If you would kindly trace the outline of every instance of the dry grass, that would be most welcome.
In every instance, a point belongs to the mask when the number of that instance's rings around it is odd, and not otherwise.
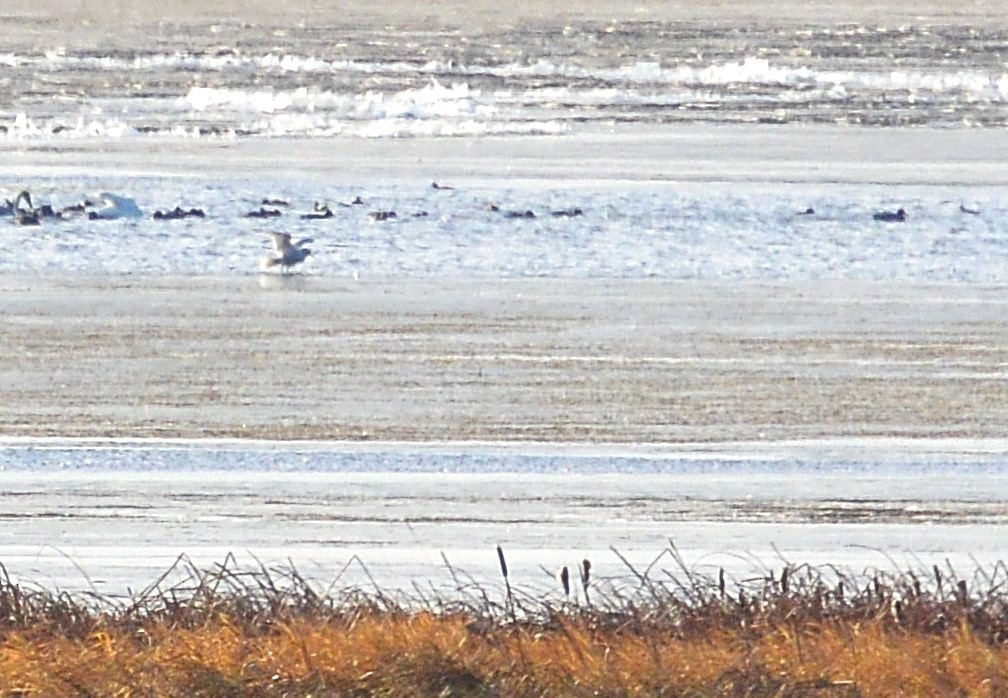
[[[494,592],[461,583],[454,600],[419,595],[397,599],[378,591],[319,591],[292,569],[238,570],[232,559],[206,572],[179,563],[187,581],[168,586],[164,578],[128,601],[27,589],[0,579],[0,696],[763,696],[1008,696],[1008,569],[1001,565],[966,580],[936,568],[928,573],[846,575],[830,568],[791,567],[737,582],[698,577],[681,566],[657,573],[627,567],[630,581],[594,580],[588,567],[574,572],[555,596],[536,598],[513,589],[501,550],[502,589]],[[672,548],[665,559],[680,562]]]

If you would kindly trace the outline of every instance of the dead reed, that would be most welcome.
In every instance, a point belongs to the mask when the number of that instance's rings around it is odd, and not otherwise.
[[[1008,567],[1000,563],[964,579],[947,567],[923,571],[849,573],[830,567],[784,565],[744,579],[730,580],[722,569],[714,579],[690,571],[672,545],[642,571],[624,560],[626,574],[617,579],[596,579],[588,559],[577,569],[582,593],[574,593],[570,571],[561,572],[555,593],[535,595],[522,591],[509,576],[504,550],[497,549],[504,585],[503,595],[474,584],[458,570],[450,570],[457,586],[454,596],[414,590],[409,594],[315,586],[291,567],[240,568],[231,557],[208,570],[196,569],[182,557],[171,571],[184,581],[168,584],[169,573],[129,599],[55,593],[14,584],[3,569],[0,575],[0,696],[285,696],[292,695],[405,696],[795,696],[1008,695]]]

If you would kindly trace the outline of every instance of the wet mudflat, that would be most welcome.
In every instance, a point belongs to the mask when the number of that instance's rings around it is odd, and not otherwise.
[[[235,437],[272,439],[489,440],[622,442],[686,442],[862,436],[1003,437],[1006,424],[1008,325],[1003,289],[980,287],[839,283],[777,284],[548,279],[347,281],[295,274],[229,278],[3,278],[0,433],[23,436]]]

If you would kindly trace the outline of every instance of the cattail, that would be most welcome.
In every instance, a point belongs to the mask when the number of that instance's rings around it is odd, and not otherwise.
[[[957,584],[959,596],[959,600],[962,605],[967,605],[968,599],[967,588],[967,584],[965,580],[959,580]]]
[[[508,570],[504,554],[500,545],[497,545],[496,549],[503,578],[507,581],[508,577]]]
[[[723,567],[719,569],[718,584],[720,596],[723,600],[725,596],[726,585],[725,580],[725,573]]]
[[[787,594],[788,592],[789,569],[785,566],[782,572],[780,580],[780,584],[781,590],[783,594]]]
[[[580,576],[586,604],[590,605],[589,590],[591,564],[588,559],[583,559],[580,570]]]
[[[942,576],[940,571],[937,565],[933,565],[933,570],[937,586],[938,591],[941,592],[942,582]]]
[[[837,597],[839,601],[844,602],[844,586],[842,581],[839,581],[837,587]]]
[[[563,588],[565,596],[569,597],[570,593],[569,574],[567,566],[563,566],[559,573],[559,580]]]
[[[499,544],[496,548],[502,574],[504,579],[508,608],[513,618],[514,616],[514,603],[512,591],[508,578],[508,571],[506,561],[501,547]]]

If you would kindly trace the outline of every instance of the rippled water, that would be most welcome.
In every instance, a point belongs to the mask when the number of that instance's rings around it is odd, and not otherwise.
[[[115,273],[257,274],[262,257],[272,256],[270,230],[281,230],[312,239],[313,256],[299,269],[306,273],[338,276],[479,277],[550,276],[554,277],[801,280],[838,278],[919,282],[1003,283],[1008,280],[1008,204],[993,188],[856,186],[732,186],[682,190],[663,184],[620,186],[583,184],[571,189],[545,184],[465,185],[452,190],[433,190],[429,181],[366,180],[359,186],[312,184],[282,177],[185,180],[140,176],[100,178],[88,176],[22,179],[18,184],[34,191],[37,200],[63,208],[108,188],[135,197],[143,217],[94,222],[79,214],[67,214],[67,220],[46,220],[39,229],[11,228],[14,237],[30,242],[30,249],[12,245],[0,254],[0,271]],[[152,213],[179,205],[204,211],[205,217],[155,222]],[[248,218],[247,213],[260,210],[264,195],[285,199],[290,206],[265,206],[281,215],[273,219]],[[911,211],[906,224],[874,221],[872,212],[899,208]],[[331,205],[332,219],[302,219],[320,199]],[[396,217],[377,221],[377,213],[395,211]],[[487,203],[496,202],[501,211],[488,210]],[[811,205],[815,215],[801,215]],[[349,204],[359,195],[364,204]]]
[[[61,156],[59,175],[26,177],[13,159],[0,191],[9,199],[27,187],[39,202],[62,208],[109,191],[137,200],[142,217],[94,224],[79,214],[45,222],[41,230],[20,234],[30,247],[12,246],[0,255],[0,271],[217,274],[254,273],[269,250],[269,231],[278,229],[316,239],[307,271],[341,276],[382,275],[544,276],[703,279],[871,279],[927,282],[1003,283],[1008,279],[1003,262],[1008,246],[1008,205],[982,165],[961,180],[934,175],[931,187],[908,187],[900,176],[867,163],[848,186],[836,186],[830,136],[808,140],[807,168],[823,168],[817,187],[790,185],[786,171],[772,187],[746,186],[761,163],[738,167],[739,176],[688,189],[668,184],[570,182],[592,173],[601,152],[566,164],[559,184],[540,181],[453,181],[454,191],[433,190],[428,179],[406,181],[394,168],[349,186],[303,181],[303,177],[269,172],[219,178],[203,175],[207,160],[194,159],[188,177],[154,177],[145,166],[146,143],[171,151],[173,144],[296,141],[359,143],[487,138],[505,142],[535,134],[545,143],[570,137],[645,129],[674,135],[687,121],[731,129],[754,123],[779,124],[782,144],[788,133],[822,123],[876,133],[883,127],[929,127],[930,136],[904,164],[923,161],[944,132],[999,131],[1008,121],[1008,30],[997,26],[815,24],[797,25],[631,21],[574,23],[549,29],[521,25],[488,33],[455,30],[307,27],[283,32],[246,24],[165,25],[147,42],[125,38],[115,47],[79,49],[40,45],[0,55],[0,128],[9,143]],[[94,176],[89,158],[74,151],[82,142],[93,150],[114,143],[133,152],[114,177]],[[205,218],[153,223],[152,214],[178,206],[203,209]],[[288,200],[276,219],[250,219],[266,196]],[[729,163],[737,153],[724,148],[674,166],[693,171],[709,158]],[[333,207],[333,219],[307,223],[301,218],[318,200]],[[878,224],[871,215],[902,208],[911,213],[905,225]],[[342,206],[361,196],[362,206]]]
[[[589,21],[548,30],[519,27],[491,34],[416,30],[338,30],[319,26],[280,33],[247,26],[165,26],[152,47],[73,51],[51,46],[0,55],[0,126],[9,138],[70,138],[159,134],[247,136],[308,135],[368,137],[492,134],[561,133],[591,125],[656,124],[691,122],[837,123],[876,126],[1002,127],[1008,124],[1008,31],[1004,27],[819,25],[778,27],[656,22],[595,23]]]

